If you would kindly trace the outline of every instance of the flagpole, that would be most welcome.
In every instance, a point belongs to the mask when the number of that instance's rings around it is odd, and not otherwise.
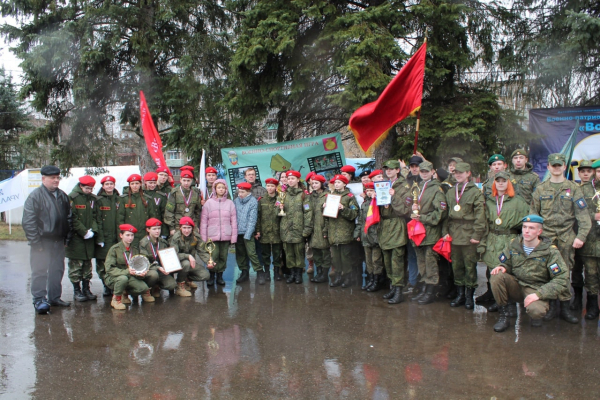
[[[416,154],[417,152],[418,138],[420,123],[421,107],[420,107],[417,114],[416,132],[415,134],[414,147],[413,154]],[[427,36],[425,36],[423,45],[427,43]],[[423,75],[425,72],[425,68],[423,68]]]

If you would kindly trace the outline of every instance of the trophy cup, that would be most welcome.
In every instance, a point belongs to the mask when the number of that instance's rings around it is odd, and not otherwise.
[[[282,206],[284,204],[284,200],[286,196],[286,194],[284,190],[280,190],[278,196],[279,202]],[[286,214],[284,210],[283,211],[283,207],[278,214],[278,216],[286,216]]]
[[[418,185],[416,181],[414,181],[412,186],[411,188],[411,192],[413,196],[413,204],[417,204],[418,206],[418,199],[420,192],[419,186]],[[414,215],[419,215],[419,211],[420,210],[416,209],[412,211]]]
[[[205,244],[204,245],[204,246],[206,250],[209,254],[209,259],[208,264],[211,266],[207,266],[208,270],[214,268],[214,261],[212,258],[212,252],[215,250],[216,246],[213,241],[209,238]]]

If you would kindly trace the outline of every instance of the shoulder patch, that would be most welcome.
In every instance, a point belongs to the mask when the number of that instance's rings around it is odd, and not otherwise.
[[[303,206],[305,211],[306,209],[307,211],[310,210],[310,207],[309,203],[305,203]]]
[[[444,210],[447,208],[447,203],[445,202],[440,202],[440,207],[443,211]]]
[[[577,206],[581,209],[583,209],[587,207],[587,205],[584,198],[580,198],[580,199],[576,201]]]
[[[175,204],[174,204],[170,202],[168,202],[165,208],[167,210],[171,212],[175,211]]]
[[[507,258],[504,253],[501,253],[499,257],[499,261],[503,263],[507,260]]]
[[[562,272],[562,270],[558,264],[556,262],[548,267],[550,271],[553,275],[556,275]]]

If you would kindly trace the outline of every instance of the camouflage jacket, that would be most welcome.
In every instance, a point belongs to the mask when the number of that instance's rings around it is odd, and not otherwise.
[[[457,183],[454,187],[446,193],[446,199],[448,210],[448,216],[443,225],[442,236],[449,234],[452,238],[452,245],[470,245],[470,239],[481,241],[487,229],[487,223],[485,213],[484,196],[474,183],[468,182],[460,199],[459,203],[460,207],[459,211],[453,210],[457,204],[456,197],[457,189],[459,196],[464,184]]]
[[[140,254],[147,257],[151,264],[156,263],[159,265],[161,265],[160,259],[158,255],[158,250],[162,250],[169,247],[167,241],[159,237],[156,245],[151,242],[149,236],[145,236],[144,238],[140,240],[139,247],[138,245]]]
[[[323,206],[327,198],[328,190],[324,190],[320,192],[315,191],[311,192],[310,196],[309,196],[313,213],[313,232],[309,243],[312,248],[321,249],[326,249],[330,247],[327,237],[327,218],[323,216]]]
[[[419,220],[423,223],[426,232],[426,236],[420,245],[421,246],[433,245],[441,238],[442,226],[447,214],[447,204],[444,192],[439,182],[435,180],[430,180],[421,195],[419,202],[420,208],[419,212],[420,216]],[[418,187],[423,190],[424,183],[422,181]],[[411,207],[412,210],[412,202]]]
[[[164,222],[168,225],[168,229],[173,230],[177,229],[180,219],[185,216],[191,217],[198,228],[200,225],[201,207],[201,197],[198,191],[193,189],[185,190],[179,186],[179,187],[173,189],[168,199],[165,209],[164,218]],[[186,202],[189,197],[189,202],[186,206]]]
[[[70,259],[79,260],[90,260],[94,258],[95,244],[100,242],[97,234],[98,232],[97,217],[96,213],[98,200],[97,196],[93,194],[84,194],[78,183],[69,195],[72,212],[72,225],[73,233],[72,238],[66,249],[65,256]],[[91,228],[95,235],[93,238],[85,239],[84,237]]]
[[[551,244],[550,240],[540,236],[540,242],[536,248],[528,255],[524,252],[523,247],[522,238],[514,238],[510,242],[499,256],[499,265],[506,267],[506,272],[516,277],[520,285],[534,289],[541,300],[548,300],[558,298],[559,293],[568,290],[570,281],[569,278],[569,270],[560,254],[557,247]]]
[[[131,246],[128,251],[121,240],[119,243],[111,247],[107,254],[105,262],[105,268],[107,277],[115,278],[124,275],[129,275],[129,270],[128,263],[125,257],[125,253],[130,258],[141,253],[137,247]]]
[[[165,238],[169,236],[169,228],[164,222],[164,217],[167,201],[167,196],[163,192],[156,190],[152,191],[148,190],[145,190],[144,193],[152,197],[153,202],[149,202],[152,209],[152,214],[163,223],[161,227],[161,237]]]
[[[115,192],[110,196],[104,192],[101,192],[98,196],[98,200],[96,208],[98,231],[98,243],[104,243],[104,247],[96,246],[95,253],[95,258],[102,260],[104,260],[110,248],[119,242],[119,231],[117,221],[117,216],[120,203],[119,195]]]
[[[600,257],[600,226],[596,220],[595,222],[595,215],[598,211],[598,206],[600,199],[598,198],[593,199],[596,191],[600,191],[600,182],[594,182],[595,187],[592,186],[592,181],[581,184],[581,187],[585,200],[588,206],[587,208],[591,222],[591,228],[588,234],[583,248],[578,249],[579,254],[590,257]]]
[[[276,205],[278,198],[277,193],[272,197],[268,195],[262,198],[258,202],[258,215],[255,230],[256,232],[260,232],[260,243],[273,244],[281,243],[280,228],[280,221],[278,215],[280,209]]]
[[[352,193],[346,188],[342,191],[334,190],[332,194],[341,196],[341,204],[343,208],[339,210],[337,218],[333,218],[325,217],[327,228],[327,237],[330,244],[335,245],[351,243],[354,239],[355,221],[359,213],[359,207],[356,199]]]
[[[119,197],[120,203],[117,218],[117,225],[126,224],[132,224],[137,230],[134,241],[132,245],[137,247],[140,240],[146,235],[145,226],[147,220],[154,217],[153,210],[150,203],[153,201],[151,196],[144,193],[145,206],[139,192],[129,196],[129,194],[124,194]]]
[[[387,206],[379,206],[381,220],[378,226],[377,234],[380,248],[383,250],[389,250],[400,247],[405,246],[408,242],[406,222],[406,217],[411,213],[412,199],[410,188],[403,176],[399,176],[392,186],[394,193],[391,200],[391,205]]]
[[[540,183],[540,180],[538,175],[532,171],[533,167],[530,163],[526,163],[524,170],[516,170],[512,165],[510,171],[510,180],[515,190],[515,193],[523,198],[527,204],[531,204],[533,198],[533,194]]]
[[[365,247],[373,247],[378,246],[378,239],[377,234],[378,224],[370,225],[365,234],[364,229],[369,208],[370,207],[371,199],[367,197],[362,204],[353,236],[355,239],[360,238],[361,244]]]
[[[177,231],[170,240],[170,247],[174,247],[181,261],[187,260],[190,256],[200,258],[204,263],[208,263],[209,259],[209,255],[206,249],[205,243],[197,232],[193,232],[187,237],[182,234],[181,231]]]
[[[301,189],[288,187],[286,191],[286,196],[283,202],[286,216],[280,217],[280,231],[282,243],[301,243],[312,234],[312,226],[313,214],[309,196]]]

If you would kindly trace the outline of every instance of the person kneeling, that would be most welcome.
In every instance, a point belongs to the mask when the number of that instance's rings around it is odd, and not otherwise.
[[[190,297],[192,294],[185,287],[186,281],[191,281],[189,286],[192,287],[191,282],[204,281],[208,280],[210,276],[209,272],[199,261],[206,263],[211,270],[215,265],[208,263],[210,258],[206,248],[205,243],[201,238],[200,234],[193,231],[195,226],[193,220],[189,217],[184,217],[179,220],[180,229],[171,239],[170,246],[175,248],[180,260],[182,269],[177,274],[177,288],[174,294],[184,297]]]
[[[161,238],[161,231],[164,229],[161,221],[155,218],[151,218],[146,221],[146,228],[147,236],[140,240],[139,246],[140,254],[146,256],[150,262],[152,269],[157,269],[159,278],[157,284],[152,289],[152,295],[157,298],[160,297],[160,289],[171,291],[176,289],[177,283],[174,277],[174,273],[170,274],[166,272],[162,265],[158,252],[169,247],[167,241]]]
[[[491,286],[494,297],[499,307],[499,320],[494,326],[495,332],[504,332],[510,325],[508,307],[508,301],[523,301],[527,313],[532,320],[532,326],[541,326],[541,320],[549,310],[549,301],[558,298],[559,293],[569,286],[569,271],[557,247],[551,244],[550,240],[541,236],[544,219],[536,215],[527,215],[523,220],[522,234],[521,238],[514,238],[505,248],[499,257],[500,264],[491,271]],[[570,312],[567,307],[565,312]]]
[[[110,248],[105,261],[105,280],[108,287],[113,290],[113,297],[110,305],[117,310],[122,310],[126,309],[125,304],[131,303],[127,296],[127,293],[137,296],[141,294],[144,302],[153,302],[156,300],[151,296],[149,288],[154,286],[158,281],[158,272],[154,269],[150,269],[142,273],[138,273],[130,267],[130,262],[133,257],[140,254],[137,248],[132,246],[137,229],[131,225],[127,224],[123,224],[119,226],[121,241]]]

